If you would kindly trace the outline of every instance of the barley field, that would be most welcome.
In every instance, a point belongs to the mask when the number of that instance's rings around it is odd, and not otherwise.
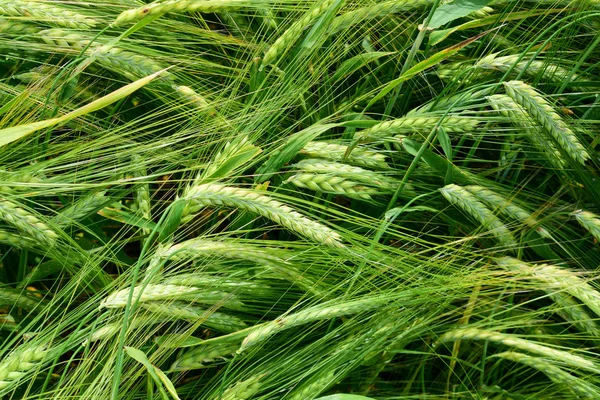
[[[600,399],[600,0],[164,0],[151,3],[140,0],[0,0],[0,399],[201,400]]]

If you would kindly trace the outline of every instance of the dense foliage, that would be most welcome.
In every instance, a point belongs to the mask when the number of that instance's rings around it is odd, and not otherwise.
[[[0,0],[0,312],[0,396],[12,399],[407,399],[411,398],[540,399],[600,398],[600,285],[595,281],[600,262],[599,87],[600,1],[423,0],[167,0],[146,5],[139,0],[40,1]]]

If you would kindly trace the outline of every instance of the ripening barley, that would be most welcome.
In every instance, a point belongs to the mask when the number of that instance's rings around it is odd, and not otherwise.
[[[219,256],[231,259],[246,260],[258,263],[266,264],[275,263],[283,263],[283,260],[278,257],[271,254],[273,250],[277,249],[264,248],[250,244],[224,241],[210,241],[199,237],[169,246],[165,246],[156,252],[155,258],[170,260],[191,260],[200,257]],[[170,279],[176,279],[175,276]]]
[[[529,366],[545,374],[550,379],[557,384],[564,385],[578,397],[596,399],[600,397],[600,390],[595,386],[578,377],[571,375],[555,365],[542,358],[530,356],[522,353],[509,351],[494,355],[494,357],[498,357]]]
[[[107,191],[100,191],[102,192],[93,193],[82,198],[81,199],[65,208],[61,209],[52,220],[57,227],[63,228],[81,220],[96,212],[106,203],[108,199],[105,195]]]
[[[556,65],[551,64],[545,61],[535,60],[531,60],[526,57],[521,58],[520,54],[501,56],[497,56],[497,54],[491,54],[478,60],[473,67],[484,69],[495,70],[506,72],[512,68],[513,72],[517,74],[523,73],[534,77],[541,76],[548,80],[557,81],[563,81],[569,74],[569,70]],[[570,79],[579,79],[575,73]]]
[[[562,154],[549,138],[545,138],[541,129],[533,124],[533,120],[526,110],[507,95],[498,94],[486,97],[493,109],[510,119],[515,126],[523,128],[524,137],[543,154],[546,156],[543,158],[559,169],[566,166],[566,161]]]
[[[324,0],[315,3],[316,5],[302,16],[294,21],[286,31],[280,36],[276,40],[270,47],[265,54],[262,61],[262,65],[276,65],[278,60],[282,54],[302,36],[304,30],[308,26],[323,13],[335,3],[335,0]]]
[[[12,225],[28,237],[37,241],[41,244],[51,247],[55,244],[58,238],[58,234],[31,212],[26,210],[16,203],[9,200],[0,200],[0,219]]]
[[[296,186],[309,189],[314,191],[330,193],[342,195],[353,198],[365,200],[371,199],[371,195],[379,194],[378,190],[361,185],[357,182],[340,177],[327,174],[302,173],[291,176],[284,182],[291,183]]]
[[[77,13],[61,7],[54,2],[15,0],[0,2],[0,15],[5,15],[15,17],[22,17],[32,21],[67,27],[68,28],[85,30],[95,26],[97,23],[93,18]]]
[[[231,333],[248,327],[240,318],[223,313],[199,308],[183,302],[146,302],[142,304],[143,308],[159,316],[175,320],[186,320],[194,323],[201,321],[200,326],[204,326],[214,330],[226,333]]]
[[[168,0],[163,2],[150,4],[138,8],[127,10],[121,13],[112,24],[115,26],[139,20],[148,16],[160,16],[171,12],[188,13],[194,12],[213,13],[226,10],[233,10],[247,7],[253,5],[247,0]]]
[[[464,188],[454,184],[450,184],[443,187],[440,191],[445,198],[451,203],[460,208],[477,221],[486,229],[489,229],[492,234],[497,238],[499,242],[506,246],[513,247],[518,246],[512,234],[502,222],[481,202],[472,194]]]
[[[85,54],[96,59],[101,65],[110,70],[116,71],[128,77],[137,78],[148,76],[165,68],[151,58],[128,51],[113,45],[104,45],[97,43],[90,44],[90,40],[81,34],[61,29],[48,29],[38,33],[39,38],[47,44],[65,49],[71,49],[74,51],[80,52],[89,45]],[[165,73],[162,77],[169,77],[170,73]]]
[[[400,133],[429,132],[438,125],[449,133],[454,132],[473,132],[482,121],[474,118],[448,116],[443,118],[440,116],[433,116],[422,114],[423,115],[404,117],[393,120],[381,122],[371,127],[355,133],[354,140],[363,141],[373,141],[392,136]]]
[[[493,210],[497,210],[507,215],[512,218],[520,221],[532,228],[534,228],[542,237],[551,238],[550,233],[536,221],[530,213],[516,204],[491,190],[480,186],[470,185],[464,187],[465,189],[492,208]]]
[[[340,234],[325,226],[304,216],[285,204],[273,199],[268,196],[249,189],[236,188],[213,183],[188,187],[182,198],[188,202],[183,216],[196,213],[205,206],[227,206],[255,213],[273,221],[303,236],[333,247],[342,247]]]
[[[321,376],[318,376],[307,384],[304,385],[298,389],[293,391],[288,398],[290,400],[302,400],[313,399],[317,397],[335,383],[336,371],[332,370]]]
[[[308,173],[328,174],[341,177],[358,182],[364,185],[371,186],[381,189],[393,190],[399,186],[400,182],[381,173],[376,172],[358,167],[331,161],[319,159],[307,159],[299,162],[291,167],[296,168]]]
[[[216,360],[233,355],[236,351],[239,345],[236,343],[221,343],[223,344],[211,345],[201,345],[191,349],[184,349],[176,361],[172,364],[171,369],[173,371],[182,371],[209,367],[209,364],[214,363]]]
[[[264,341],[277,333],[294,327],[313,322],[325,320],[372,310],[383,306],[389,302],[389,299],[374,298],[367,298],[329,306],[325,305],[315,306],[277,319],[273,321],[260,325],[251,331],[243,341],[241,346],[237,352],[241,353],[250,347]]]
[[[561,291],[569,294],[578,299],[583,303],[598,316],[600,316],[600,293],[593,287],[573,271],[548,264],[532,265],[511,257],[504,257],[496,261],[498,265],[512,271],[529,275],[542,282],[548,284],[548,291]]]
[[[474,328],[464,328],[448,332],[438,339],[438,343],[450,342],[468,340],[485,340],[498,343],[503,345],[532,353],[541,355],[569,365],[574,368],[583,369],[596,373],[600,372],[600,368],[593,362],[580,356],[565,351],[559,350],[524,339],[514,335]]]
[[[348,146],[322,141],[311,141],[298,153],[314,158],[327,159],[340,162],[346,162],[366,167],[382,169],[389,169],[389,165],[385,162],[386,156],[379,152],[360,147],[355,147],[349,155],[345,159],[345,156],[348,150]]]
[[[407,112],[406,116],[414,117],[420,115],[426,115],[431,112],[436,111],[441,111],[451,109],[461,109],[469,104],[478,102],[493,92],[494,88],[490,86],[480,90],[459,93],[448,97],[436,98],[428,103],[422,105]]]
[[[587,211],[579,210],[572,213],[580,224],[583,227],[587,230],[593,235],[596,240],[600,241],[600,217],[597,215]]]
[[[391,1],[386,1],[370,5],[350,11],[344,13],[334,18],[330,26],[327,31],[328,35],[332,35],[355,25],[359,25],[371,20],[385,17],[392,14],[422,8],[431,5],[431,0],[395,0]]]
[[[563,292],[559,292],[554,289],[550,288],[547,292],[549,296],[558,306],[556,313],[561,316],[564,320],[569,322],[582,332],[590,334],[590,337],[597,341],[600,340],[600,327],[594,318],[585,310],[583,306],[570,295]]]
[[[175,285],[153,284],[149,284],[144,287],[139,286],[134,289],[132,300],[134,303],[139,296],[139,303],[151,301],[166,300],[187,300],[200,303],[211,304],[219,304],[224,307],[232,309],[240,309],[243,305],[233,294],[215,291],[207,292],[194,287]],[[100,304],[100,308],[118,308],[127,306],[130,288],[127,288],[116,292],[110,295]]]
[[[40,31],[40,28],[32,24],[24,23],[12,20],[8,20],[0,17],[0,33],[4,34],[17,35],[31,35],[35,34]]]
[[[40,347],[35,347],[22,350],[18,350],[8,355],[5,359],[0,362],[0,390],[5,390],[13,386],[18,384],[21,379],[34,369],[38,367],[46,356],[47,352],[46,348],[42,346]]]
[[[224,391],[222,395],[213,400],[246,400],[250,399],[260,390],[261,386],[260,381],[264,376],[264,374],[259,374],[252,377],[248,379],[243,381],[239,381],[234,385],[229,387]]]
[[[38,243],[35,239],[27,237],[14,233],[3,230],[0,230],[0,243],[1,243],[21,249],[33,249],[38,247]]]
[[[32,296],[28,296],[26,291],[21,290],[17,290],[7,287],[0,286],[0,305],[4,306],[8,306],[12,308],[22,308],[26,310],[39,310],[44,304],[44,302]]]
[[[545,130],[572,159],[582,164],[589,158],[589,155],[574,133],[550,105],[535,89],[521,81],[503,82],[507,93],[515,102],[525,108],[529,113]]]
[[[92,331],[88,338],[81,343],[82,346],[86,346],[96,341],[116,337],[119,335],[123,325],[121,321],[114,323],[105,323],[99,328],[94,331]],[[157,318],[157,315],[137,315],[129,322],[128,329],[131,331],[139,329],[146,329],[153,325],[159,325],[168,321],[172,321],[175,319],[170,317],[162,318]]]

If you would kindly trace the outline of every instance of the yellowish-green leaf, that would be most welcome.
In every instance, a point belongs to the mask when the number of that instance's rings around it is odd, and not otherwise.
[[[138,80],[86,105],[64,115],[60,117],[50,119],[11,127],[0,130],[0,147],[26,136],[37,131],[60,124],[101,109],[125,97],[141,88],[166,71],[162,70]]]
[[[155,382],[160,391],[163,392],[165,391],[161,388],[164,386],[167,390],[173,399],[180,400],[180,399],[173,384],[165,374],[158,368],[151,363],[144,352],[138,349],[131,347],[124,346],[124,350],[129,356],[143,365],[151,376]]]

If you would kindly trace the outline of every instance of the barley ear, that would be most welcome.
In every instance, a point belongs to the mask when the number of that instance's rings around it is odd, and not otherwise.
[[[186,189],[183,198],[188,204],[183,216],[195,213],[205,206],[224,206],[237,208],[258,214],[279,224],[303,236],[333,247],[343,247],[340,235],[331,229],[306,217],[285,204],[273,199],[266,195],[252,190],[226,186],[214,183],[190,186]]]
[[[583,227],[591,233],[594,238],[598,241],[600,241],[600,217],[597,215],[591,212],[580,210],[578,210],[572,213],[580,224]]]
[[[552,363],[540,357],[535,357],[517,352],[509,351],[493,355],[492,357],[498,357],[531,367],[545,374],[552,381],[568,389],[577,397],[594,399],[600,397],[600,390],[595,386],[582,379],[568,373],[563,370]]]
[[[582,164],[590,157],[583,145],[579,142],[578,138],[548,102],[535,89],[521,81],[512,81],[503,83],[508,95],[517,103],[525,108],[529,113],[570,157],[574,160]]]
[[[481,202],[472,194],[463,187],[454,184],[450,184],[443,187],[440,191],[447,200],[464,211],[474,219],[480,223],[485,229],[489,229],[492,234],[497,238],[499,242],[506,246],[513,247],[518,246],[512,234],[502,222]]]

